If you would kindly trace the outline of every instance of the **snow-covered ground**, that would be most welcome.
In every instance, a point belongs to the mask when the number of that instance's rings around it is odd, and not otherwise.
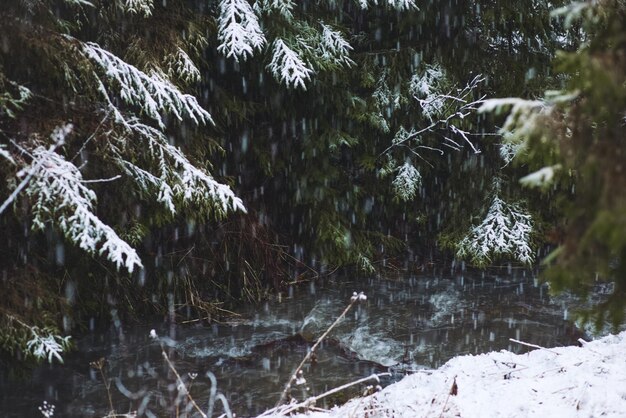
[[[413,374],[373,395],[353,400],[342,406],[328,411],[316,410],[300,416],[310,418],[345,417],[412,417],[481,417],[626,417],[626,331],[614,336],[612,335],[586,343],[582,342],[582,347],[566,347],[534,350],[527,353],[518,355],[504,350],[475,356],[469,355],[454,358],[438,369]]]

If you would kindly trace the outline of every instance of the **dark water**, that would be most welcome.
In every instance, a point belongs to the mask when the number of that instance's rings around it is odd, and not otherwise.
[[[192,397],[206,412],[211,382],[205,375],[208,370],[216,375],[218,391],[223,393],[238,416],[256,415],[276,403],[289,375],[306,353],[311,341],[321,334],[348,304],[353,291],[364,291],[369,299],[351,311],[320,350],[315,365],[306,365],[304,373],[307,383],[296,388],[292,396],[301,399],[376,372],[391,370],[395,376],[382,382],[386,384],[401,377],[402,369],[437,368],[453,356],[503,349],[522,352],[525,348],[510,342],[510,337],[549,347],[574,343],[578,336],[561,305],[551,302],[546,286],[541,284],[526,270],[456,273],[444,269],[412,276],[382,277],[354,280],[344,277],[294,288],[286,295],[258,306],[243,307],[240,317],[227,324],[164,325],[150,324],[91,334],[77,341],[78,351],[68,355],[64,366],[41,366],[24,380],[9,379],[5,374],[0,377],[0,416],[5,417],[41,417],[37,409],[45,399],[56,406],[55,417],[105,416],[110,408],[102,374],[88,364],[102,357],[106,358],[105,379],[111,382],[111,398],[117,414],[139,410],[141,416],[176,416],[175,404],[188,404],[177,388],[175,378],[162,358],[160,343],[149,338],[150,329],[154,328],[181,377],[189,384]],[[322,407],[345,400],[353,392],[329,399]],[[184,408],[177,413],[184,417]]]

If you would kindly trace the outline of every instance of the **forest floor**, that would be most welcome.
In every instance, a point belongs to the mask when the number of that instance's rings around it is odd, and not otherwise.
[[[525,354],[515,354],[508,351],[493,352],[474,356],[470,355],[455,357],[438,369],[415,373],[373,395],[355,399],[342,406],[326,411],[314,411],[300,417],[311,418],[348,417],[358,418],[445,417],[626,417],[626,331],[616,335],[611,335],[589,342],[581,341],[581,347],[538,348]]]

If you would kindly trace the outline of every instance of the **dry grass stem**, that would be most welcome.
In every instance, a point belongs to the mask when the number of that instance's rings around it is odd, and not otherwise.
[[[318,347],[321,343],[341,320],[344,318],[347,313],[359,300],[362,300],[366,297],[362,291],[357,295],[352,297],[351,301],[345,309],[322,335],[318,339],[291,375],[276,405],[276,407],[280,406],[285,400],[293,382],[297,379],[298,374],[306,363],[313,355]]]

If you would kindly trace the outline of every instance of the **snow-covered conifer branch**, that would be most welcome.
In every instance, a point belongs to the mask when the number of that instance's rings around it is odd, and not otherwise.
[[[0,157],[2,157],[8,161],[12,164],[15,165],[15,161],[9,152],[5,149],[5,145],[4,144],[0,144]]]
[[[564,18],[564,25],[566,28],[570,28],[574,22],[580,20],[588,9],[598,4],[594,1],[573,1],[566,5],[555,9],[550,12],[550,16],[554,18]]]
[[[408,131],[403,127],[401,126],[397,132],[392,140],[392,144],[396,145],[404,143],[412,139],[414,143],[419,144],[420,140],[418,135],[414,128]]]
[[[395,8],[396,10],[401,11],[413,9],[417,9],[417,5],[415,4],[415,0],[387,0],[387,4],[391,7]]]
[[[525,138],[536,128],[538,119],[540,116],[548,114],[553,108],[546,102],[537,100],[526,100],[519,98],[498,98],[483,101],[482,104],[478,109],[478,113],[493,112],[501,112],[505,109],[511,108],[509,113],[502,127],[500,128],[499,133],[506,137],[508,136],[520,138]]]
[[[175,194],[181,196],[186,204],[204,205],[208,199],[218,203],[223,215],[231,210],[235,211],[239,210],[245,212],[246,210],[240,198],[236,197],[231,188],[214,180],[209,174],[191,164],[178,148],[166,143],[160,145],[166,155],[173,160],[173,165],[178,171],[171,171],[176,181],[172,187]]]
[[[201,77],[200,71],[185,50],[177,46],[175,53],[166,57],[166,60],[168,68],[167,74],[170,79],[176,78],[185,82],[186,83],[195,83],[200,81]]]
[[[272,59],[268,67],[273,76],[280,82],[284,83],[287,87],[294,88],[301,88],[306,90],[305,82],[309,81],[314,72],[306,64],[295,51],[288,47],[282,39],[277,38],[274,42],[273,48]]]
[[[505,166],[509,164],[519,153],[524,147],[524,142],[520,141],[515,141],[511,140],[507,141],[505,139],[499,146],[499,152],[500,156],[503,160],[505,162]]]
[[[491,261],[493,257],[508,256],[526,264],[531,264],[534,259],[533,252],[530,245],[533,224],[531,216],[516,204],[509,204],[495,195],[485,218],[480,225],[471,228],[469,232],[458,244],[457,256],[461,258],[469,258],[476,264],[485,264]]]
[[[519,98],[498,98],[483,101],[481,105],[478,109],[479,113],[491,112],[498,113],[510,109],[507,117],[499,132],[502,136],[502,143],[500,146],[500,154],[506,164],[510,163],[526,145],[526,140],[535,130],[540,124],[539,122],[541,118],[549,114],[552,110],[552,106],[547,102],[536,100],[526,100]]]
[[[172,215],[176,213],[174,201],[173,191],[169,184],[162,178],[158,177],[147,171],[119,157],[118,157],[116,161],[121,168],[125,170],[127,174],[133,178],[141,191],[150,194],[154,191],[156,191],[157,197],[157,202],[161,203]]]
[[[199,105],[197,100],[194,96],[182,93],[171,83],[162,76],[155,72],[150,76],[105,50],[95,43],[88,42],[83,45],[83,50],[89,59],[96,63],[106,75],[108,83],[112,88],[120,89],[118,93],[121,99],[128,104],[139,107],[143,113],[155,120],[161,128],[166,127],[161,115],[164,111],[172,114],[181,121],[185,117],[191,119],[195,124],[213,123],[210,114]],[[101,88],[100,91],[107,96],[107,100],[111,103],[106,90]],[[99,83],[104,85],[97,75]]]
[[[118,236],[112,228],[102,222],[93,212],[96,196],[93,191],[84,186],[82,179],[82,175],[77,167],[52,150],[40,146],[32,151],[33,161],[24,171],[33,176],[25,192],[33,201],[33,227],[42,230],[47,222],[52,222],[58,226],[68,239],[90,254],[106,255],[109,260],[116,264],[117,268],[124,267],[127,271],[132,272],[136,266],[143,266],[135,250]]]
[[[563,167],[559,164],[552,166],[547,166],[542,168],[519,179],[519,183],[525,186],[530,187],[544,187],[550,186],[553,182],[555,174],[558,171]]]
[[[267,12],[277,12],[285,18],[285,19],[290,20],[293,18],[293,13],[292,11],[295,5],[293,0],[257,0],[254,4],[254,8],[258,13]]]
[[[61,363],[63,363],[62,355],[69,345],[70,336],[63,337],[52,333],[48,330],[41,330],[36,327],[30,327],[32,337],[26,344],[26,350],[38,360],[46,359],[51,364],[54,357]]]
[[[218,39],[220,43],[217,49],[219,52],[238,61],[240,59],[245,60],[253,55],[254,51],[262,48],[266,41],[257,17],[247,0],[221,0],[219,4],[218,31]]]
[[[46,359],[51,364],[54,357],[61,363],[63,363],[62,354],[69,348],[71,337],[58,335],[58,331],[50,327],[46,326],[42,328],[37,326],[30,325],[15,316],[5,313],[5,317],[8,319],[9,323],[18,325],[26,330],[31,338],[25,343],[24,352],[27,356],[32,356],[37,360],[42,360]]]
[[[95,6],[91,1],[85,0],[64,0],[65,3],[72,6],[77,6],[81,7],[82,6],[95,7]]]
[[[372,95],[375,101],[377,108],[382,112],[386,113],[387,117],[391,117],[391,113],[401,108],[406,102],[406,98],[401,92],[399,88],[394,88],[394,91],[391,90],[387,82],[388,76],[388,71],[384,70],[376,84],[376,88]]]
[[[417,169],[409,162],[407,161],[398,169],[398,173],[392,184],[397,197],[403,201],[408,201],[412,199],[416,196],[417,190],[421,183],[421,175]]]
[[[222,216],[231,211],[246,211],[241,199],[237,197],[229,186],[219,183],[207,172],[193,165],[178,148],[170,144],[160,130],[142,123],[136,119],[122,119],[122,125],[129,135],[133,135],[146,143],[149,156],[157,167],[159,174],[155,175],[148,171],[126,161],[119,155],[117,159],[119,164],[127,173],[131,174],[142,191],[149,194],[156,190],[158,202],[162,203],[171,214],[177,213],[176,202],[185,206],[194,205],[200,208],[211,208],[217,216]]]
[[[439,65],[433,65],[427,67],[421,75],[414,75],[411,80],[409,90],[412,95],[416,98],[420,104],[424,116],[431,121],[439,115],[443,109],[447,99],[442,95],[441,87],[444,82],[446,77],[445,72]]]
[[[336,65],[344,65],[350,67],[356,63],[348,56],[353,47],[344,39],[341,33],[322,23],[322,35],[317,50],[318,53],[321,58]]]
[[[151,16],[154,7],[153,0],[116,0],[118,6],[121,10],[130,14],[141,14],[145,17]]]
[[[0,92],[0,116],[5,114],[10,118],[15,118],[15,112],[23,109],[23,105],[32,97],[32,92],[26,87],[11,81],[2,79],[2,75],[0,73],[0,87],[4,87],[1,84],[3,80],[17,91],[17,97],[8,91]]]
[[[415,0],[380,0],[380,2],[399,11],[403,11],[417,8],[417,5],[415,4]],[[356,0],[357,4],[363,9],[367,9],[371,2],[374,6],[379,4],[379,0]]]

